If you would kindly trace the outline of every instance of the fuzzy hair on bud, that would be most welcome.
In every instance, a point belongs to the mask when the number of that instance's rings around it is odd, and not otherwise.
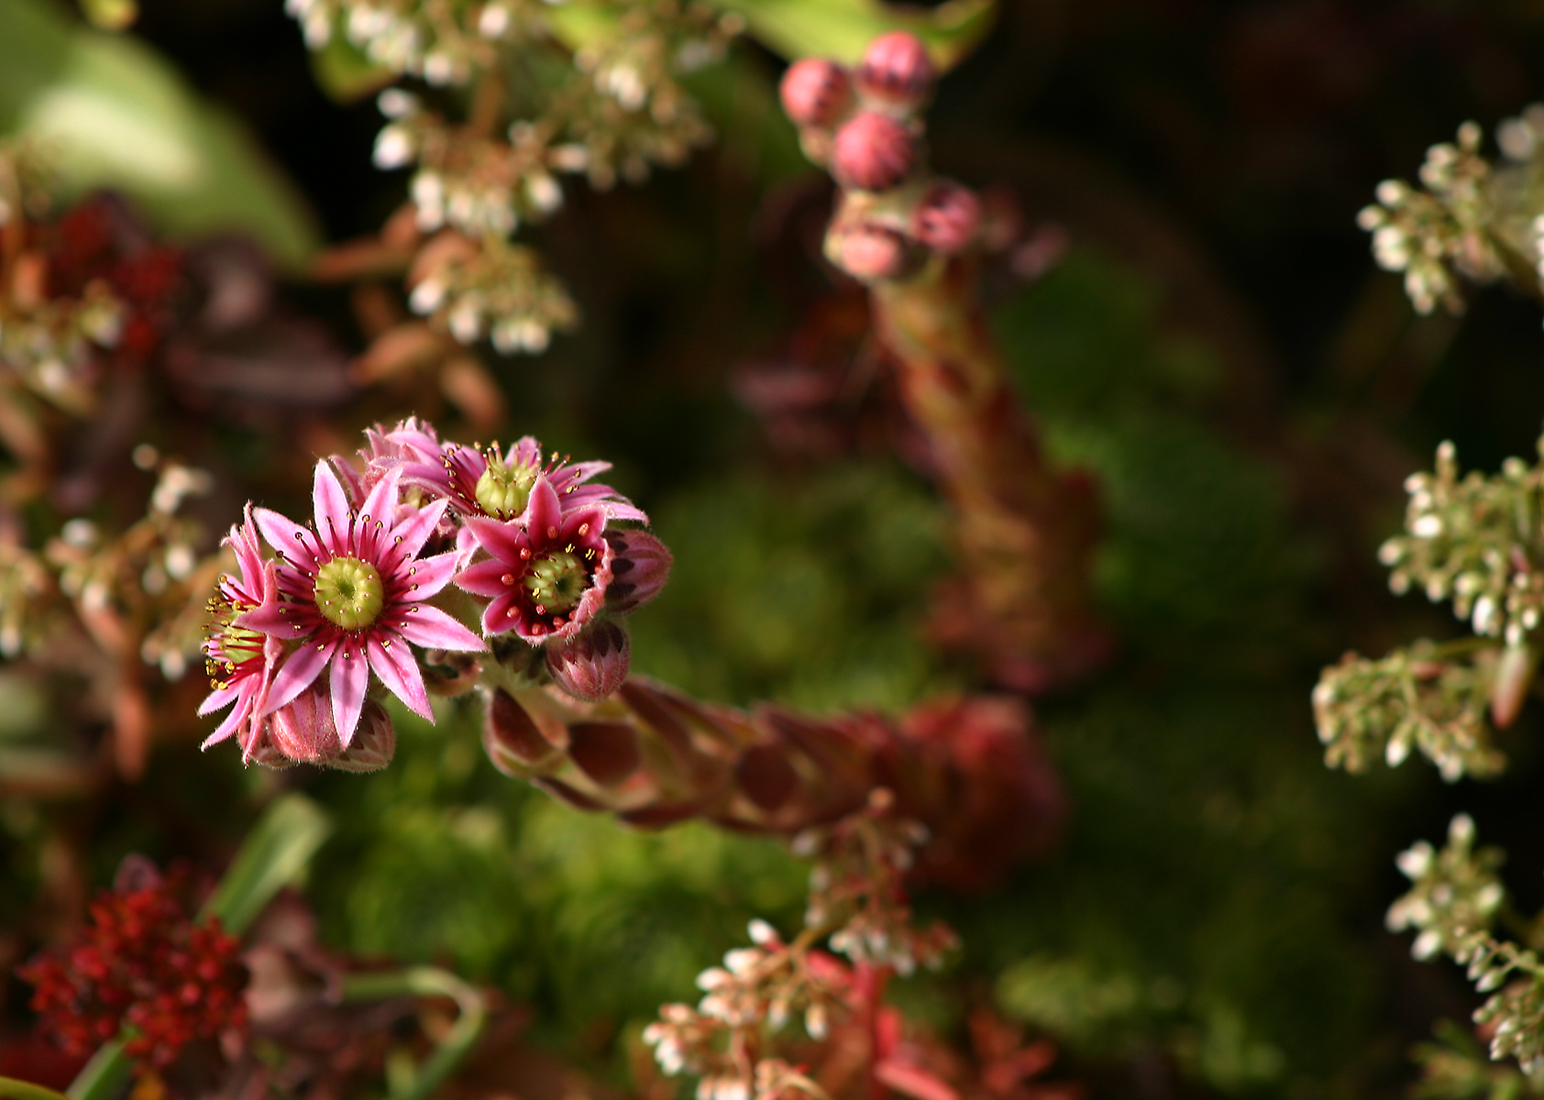
[[[870,192],[883,192],[895,188],[909,176],[917,160],[912,133],[903,123],[873,111],[861,111],[843,125],[837,133],[832,154],[832,172],[843,186]]]
[[[830,60],[819,58],[807,58],[796,62],[786,71],[780,85],[781,100],[788,117],[797,125],[804,127],[830,128],[834,126],[852,106],[853,96],[851,81],[843,68]]]
[[[946,255],[957,254],[969,246],[977,236],[981,223],[981,208],[979,200],[969,189],[951,182],[940,182],[928,190],[914,212],[912,231],[918,241],[933,251]]]
[[[870,42],[857,72],[857,82],[860,90],[866,97],[900,109],[914,110],[922,106],[930,95],[937,73],[925,46],[915,35],[904,31],[896,31],[882,35]]]

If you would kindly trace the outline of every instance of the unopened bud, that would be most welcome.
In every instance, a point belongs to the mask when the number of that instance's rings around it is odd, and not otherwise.
[[[561,748],[546,737],[531,716],[511,694],[497,687],[490,696],[483,729],[483,742],[485,750],[496,767],[507,775],[524,778],[549,770],[561,760]]]
[[[342,753],[323,762],[329,768],[359,773],[378,771],[390,764],[394,756],[396,736],[394,726],[388,713],[380,704],[372,700],[366,700],[352,742]]]
[[[338,733],[329,694],[318,687],[312,687],[278,710],[269,719],[268,732],[273,748],[287,760],[343,770],[361,772],[380,770],[390,763],[395,751],[395,732],[389,716],[379,704],[366,700],[350,746],[344,747]]]
[[[969,189],[951,182],[941,182],[930,189],[914,211],[912,231],[917,240],[930,249],[946,255],[956,254],[970,245],[976,237],[981,221],[981,209],[979,201]]]
[[[606,591],[607,608],[612,612],[627,613],[652,600],[662,589],[668,579],[673,559],[669,551],[660,540],[647,532],[632,530],[606,531],[604,537],[613,550],[612,574],[613,578]]]
[[[784,75],[780,87],[781,100],[788,117],[799,126],[826,128],[834,126],[850,107],[852,100],[852,87],[846,71],[834,62],[819,58],[806,58],[791,65]]]
[[[798,786],[798,774],[780,747],[776,744],[764,743],[751,746],[742,755],[735,767],[735,779],[738,786],[756,807],[767,813],[774,813],[785,804]]]
[[[1497,729],[1506,729],[1512,725],[1521,709],[1531,687],[1538,661],[1533,646],[1524,645],[1506,647],[1498,661],[1490,695],[1491,718]]]
[[[320,764],[330,757],[340,754],[343,748],[337,730],[328,696],[315,687],[302,692],[290,703],[276,711],[269,720],[269,729],[273,745],[284,757],[297,762]]]
[[[621,687],[627,677],[630,655],[629,639],[625,628],[615,621],[599,620],[590,623],[576,635],[562,643],[549,645],[544,652],[547,669],[556,685],[570,695],[585,702],[596,702],[607,697]]]
[[[858,87],[863,94],[888,105],[907,110],[913,110],[921,106],[930,95],[937,73],[925,47],[915,35],[904,31],[894,31],[878,37],[868,46],[856,75]]]
[[[862,111],[845,123],[836,134],[832,158],[832,171],[838,182],[844,186],[871,192],[883,192],[894,188],[906,179],[913,169],[916,158],[912,134],[904,124],[884,115],[871,111]]]
[[[885,227],[868,224],[859,224],[842,231],[833,258],[837,265],[854,278],[866,283],[898,278],[908,273],[913,267],[913,257],[905,239],[898,233]]]
[[[569,755],[584,774],[594,782],[604,787],[616,786],[631,776],[641,764],[642,759],[637,732],[631,725],[621,722],[582,722],[569,725]]]

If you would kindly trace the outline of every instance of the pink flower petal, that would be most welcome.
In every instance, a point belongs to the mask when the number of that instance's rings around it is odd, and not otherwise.
[[[360,509],[361,517],[368,516],[373,521],[390,521],[393,515],[398,491],[398,485],[401,474],[400,468],[391,468],[372,489]]]
[[[525,514],[533,551],[544,549],[549,541],[555,540],[563,520],[562,506],[550,482],[544,476],[536,479]]]
[[[358,724],[368,684],[369,663],[364,650],[356,645],[339,644],[330,664],[331,696],[333,715],[341,743],[345,748],[350,744]]]
[[[577,539],[585,539],[598,547],[601,543],[601,536],[606,524],[606,516],[602,507],[597,506],[570,512],[565,518],[557,541],[566,542]]]
[[[411,585],[417,585],[410,598],[427,599],[441,592],[456,573],[465,559],[464,555],[457,550],[421,559],[408,566]]]
[[[611,469],[612,463],[604,461],[586,461],[565,466],[563,472],[574,482],[585,482],[597,475]]]
[[[238,698],[240,691],[237,687],[215,688],[205,698],[197,709],[197,714],[202,717],[229,705]],[[216,737],[211,739],[210,743],[221,738]]]
[[[386,555],[380,544],[387,536],[385,524],[393,522],[399,493],[400,468],[390,468],[377,482],[362,505],[356,524],[353,544],[355,553],[367,561],[381,563]]]
[[[517,568],[508,562],[496,558],[471,565],[455,576],[456,586],[470,593],[488,598],[495,598],[509,593],[512,586],[504,584],[502,577],[509,575]]]
[[[321,645],[304,645],[295,652],[275,676],[266,702],[262,709],[263,714],[271,713],[290,702],[314,682],[321,670],[332,656],[337,644],[333,642]]]
[[[280,514],[265,508],[253,508],[253,518],[264,539],[275,550],[285,555],[303,570],[314,572],[318,565],[310,532],[300,525]]]
[[[289,606],[271,601],[237,616],[234,624],[245,629],[256,631],[285,640],[291,640],[305,631],[304,625]]]
[[[348,500],[352,502],[357,502],[364,496],[363,483],[358,473],[351,462],[345,457],[341,455],[333,455],[327,460],[331,467],[342,483]]]
[[[345,556],[349,555],[348,536],[351,517],[348,499],[336,475],[326,461],[318,461],[315,471],[313,494],[314,514],[318,535],[324,547],[334,556]]]
[[[388,648],[379,638],[371,637],[367,644],[369,663],[386,687],[412,710],[432,723],[434,718],[416,659],[404,642]]]
[[[480,516],[468,516],[465,523],[479,544],[494,558],[509,563],[521,562],[520,550],[529,548],[528,541],[522,537],[523,531],[517,523],[500,521]]]
[[[427,505],[412,514],[397,525],[391,533],[392,545],[391,551],[383,559],[383,564],[392,569],[417,555],[437,525],[447,506],[447,501],[439,500]]]
[[[541,463],[541,450],[539,442],[532,436],[527,435],[522,437],[510,446],[506,459],[506,465],[513,466],[535,466]]]
[[[214,732],[201,743],[201,751],[221,742],[230,737],[243,723],[251,718],[251,708],[237,705]]]
[[[482,622],[485,635],[491,635],[508,631],[519,625],[518,606],[515,602],[512,593],[506,588],[503,594],[494,598],[484,611]],[[512,607],[518,609],[515,618],[508,615]]]
[[[481,651],[488,648],[484,642],[451,616],[437,608],[427,605],[420,605],[402,617],[396,628],[404,637],[415,644],[425,647],[467,652]]]
[[[600,508],[608,520],[620,520],[636,521],[647,524],[649,520],[647,514],[628,501],[612,499],[616,493],[611,487],[604,485],[582,485],[563,495],[564,505],[570,509],[593,504]]]

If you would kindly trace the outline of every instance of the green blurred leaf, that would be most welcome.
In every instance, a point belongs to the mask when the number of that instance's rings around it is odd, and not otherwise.
[[[205,915],[217,915],[228,930],[239,935],[279,890],[299,878],[332,828],[326,814],[312,801],[299,794],[290,794],[275,801],[253,828],[216,890],[205,906]]]
[[[753,35],[775,51],[791,59],[814,55],[827,56],[849,64],[857,61],[872,38],[891,30],[909,30],[923,40],[939,69],[951,69],[978,44],[990,28],[995,12],[994,0],[950,0],[934,8],[905,8],[889,6],[874,0],[719,0],[723,7],[744,16]]]
[[[30,136],[52,150],[67,191],[72,195],[107,186],[127,193],[161,228],[181,236],[234,230],[256,237],[282,265],[300,267],[317,245],[317,232],[301,199],[230,115],[197,97],[166,62],[140,41],[79,26],[46,0],[7,0],[0,4],[0,136]]]

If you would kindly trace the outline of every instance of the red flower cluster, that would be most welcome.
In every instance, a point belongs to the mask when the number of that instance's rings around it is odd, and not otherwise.
[[[158,878],[153,883],[128,890],[105,891],[90,906],[90,921],[71,943],[38,955],[17,970],[21,978],[36,987],[31,1006],[42,1017],[41,1026],[73,1054],[88,1054],[127,1027],[132,1033],[126,1052],[159,1069],[172,1063],[186,1044],[195,1038],[212,1038],[229,1028],[246,1028],[245,988],[249,975],[239,959],[240,940],[222,929],[215,918],[196,926],[177,896],[175,879]]]
[[[123,329],[113,353],[123,366],[140,366],[155,353],[172,322],[173,305],[185,282],[185,255],[180,248],[155,244],[128,208],[112,198],[97,195],[73,207],[43,233],[48,265],[48,296],[78,298],[92,280],[103,280],[125,307]]]

